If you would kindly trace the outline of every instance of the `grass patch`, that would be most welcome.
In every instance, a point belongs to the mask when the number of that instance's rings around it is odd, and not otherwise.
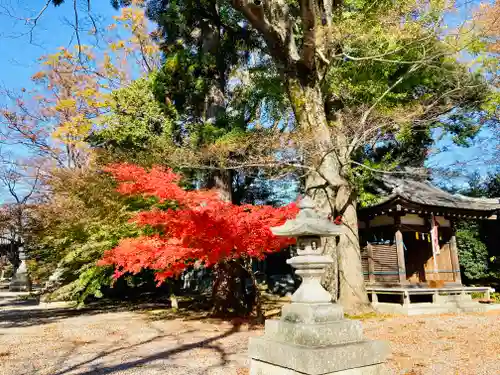
[[[35,298],[32,295],[28,294],[25,295],[20,295],[16,297],[16,299],[21,301],[25,301],[30,300]]]
[[[16,296],[16,300],[21,301],[39,301],[40,297],[40,296],[38,293],[34,292],[28,292],[25,294]]]
[[[149,309],[143,309],[143,316],[149,320],[177,320],[191,321],[195,320],[213,322],[230,322],[236,324],[244,324],[250,327],[258,327],[262,326],[262,321],[255,316],[255,311],[249,315],[239,316],[230,311],[225,315],[212,315],[212,304],[209,296],[178,296],[178,308],[174,309],[169,306],[153,306]],[[290,297],[280,297],[263,292],[261,295],[261,302],[262,312],[265,319],[279,318],[281,314],[281,309],[283,305],[290,303]]]
[[[491,293],[491,299],[495,302],[493,303],[499,304],[500,302],[500,293],[498,292],[493,292],[495,293]]]

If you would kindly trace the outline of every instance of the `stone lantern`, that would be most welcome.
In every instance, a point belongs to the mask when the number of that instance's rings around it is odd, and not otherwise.
[[[331,256],[323,255],[322,238],[342,235],[343,227],[332,223],[325,218],[321,218],[315,210],[313,201],[308,196],[299,203],[300,211],[295,220],[290,220],[280,227],[270,228],[276,236],[297,237],[297,255],[287,261],[302,278],[302,283],[292,297],[292,303],[283,307],[280,320],[266,320],[264,337],[250,338],[249,351],[251,362],[250,375],[376,375],[387,374],[383,364],[388,354],[388,346],[383,342],[364,340],[360,322],[345,319],[342,307],[332,301],[332,296],[321,286],[321,278],[329,264],[333,263]]]
[[[31,282],[28,273],[26,263],[26,257],[23,246],[21,241],[19,241],[20,245],[19,246],[19,254],[20,264],[12,278],[9,287],[9,291],[14,292],[27,292],[31,291]]]

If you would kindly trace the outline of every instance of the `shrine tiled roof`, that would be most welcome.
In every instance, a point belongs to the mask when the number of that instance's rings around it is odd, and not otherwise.
[[[384,176],[384,178],[377,181],[374,185],[374,190],[381,198],[378,202],[368,207],[368,209],[386,205],[391,202],[401,201],[418,205],[451,209],[485,212],[493,213],[500,210],[500,198],[475,198],[457,194],[452,194],[433,185],[429,182],[425,180],[417,180],[388,176]]]

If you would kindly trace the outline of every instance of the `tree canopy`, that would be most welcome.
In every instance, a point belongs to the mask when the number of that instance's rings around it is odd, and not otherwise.
[[[436,147],[436,130],[450,137],[456,145],[469,146],[481,129],[495,123],[498,109],[494,23],[489,16],[478,16],[460,25],[450,25],[449,16],[456,6],[442,1],[328,1],[240,0],[228,1],[154,0],[131,2],[111,2],[122,11],[106,35],[106,49],[102,51],[77,43],[75,50],[63,49],[42,59],[42,69],[32,78],[39,88],[37,93],[26,92],[14,97],[16,106],[3,111],[7,139],[29,147],[44,163],[47,208],[63,196],[79,195],[87,215],[95,214],[112,239],[86,259],[98,259],[106,252],[103,264],[117,264],[118,274],[153,269],[160,280],[175,276],[198,262],[209,266],[261,256],[282,246],[264,229],[292,213],[293,209],[261,208],[238,203],[272,198],[273,187],[289,183],[312,197],[321,213],[338,219],[349,229],[336,245],[327,241],[325,248],[337,260],[323,282],[348,310],[365,309],[368,304],[361,270],[356,208],[376,199],[369,188],[375,173],[411,174],[426,179],[432,172],[422,168]],[[105,189],[124,216],[117,220],[105,212],[92,213],[90,201],[101,202],[89,189],[80,192],[55,182],[53,164],[68,170],[67,181],[88,174],[94,189]],[[126,162],[110,168],[125,193],[151,197],[141,214],[134,215],[137,225],[131,230],[125,219],[134,210],[123,198],[110,191],[113,182],[102,186],[95,180],[109,162]],[[51,243],[66,244],[54,263],[62,262],[71,242],[82,243],[75,239],[62,239],[62,231],[38,239],[49,248]],[[59,221],[49,219],[59,229],[72,222],[71,231],[88,239],[97,227],[79,224],[77,220]],[[145,16],[158,27],[150,33]],[[288,202],[295,198],[296,190],[286,191]],[[125,39],[114,33],[119,28],[126,29]],[[218,197],[199,188],[217,189]],[[114,224],[120,236],[112,235]]]
[[[137,273],[146,267],[156,271],[156,279],[161,282],[170,277],[177,276],[189,267],[194,265],[210,267],[224,260],[243,257],[262,259],[266,253],[278,251],[293,243],[294,239],[280,238],[271,234],[270,227],[281,225],[286,219],[294,217],[298,209],[293,205],[277,208],[267,206],[235,205],[220,199],[215,191],[203,191],[199,190],[187,191],[177,185],[181,178],[170,170],[163,170],[157,167],[149,171],[133,165],[115,165],[107,168],[119,183],[118,189],[122,194],[156,198],[158,204],[146,211],[139,212],[132,220],[142,227],[150,227],[155,231],[151,235],[122,240],[118,246],[106,253],[100,264],[116,265],[115,276],[119,277],[126,272]]]

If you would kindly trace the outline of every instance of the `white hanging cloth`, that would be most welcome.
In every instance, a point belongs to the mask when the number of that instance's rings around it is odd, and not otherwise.
[[[435,256],[440,254],[439,235],[438,231],[439,225],[434,215],[432,213],[431,215],[431,238],[433,255]]]

